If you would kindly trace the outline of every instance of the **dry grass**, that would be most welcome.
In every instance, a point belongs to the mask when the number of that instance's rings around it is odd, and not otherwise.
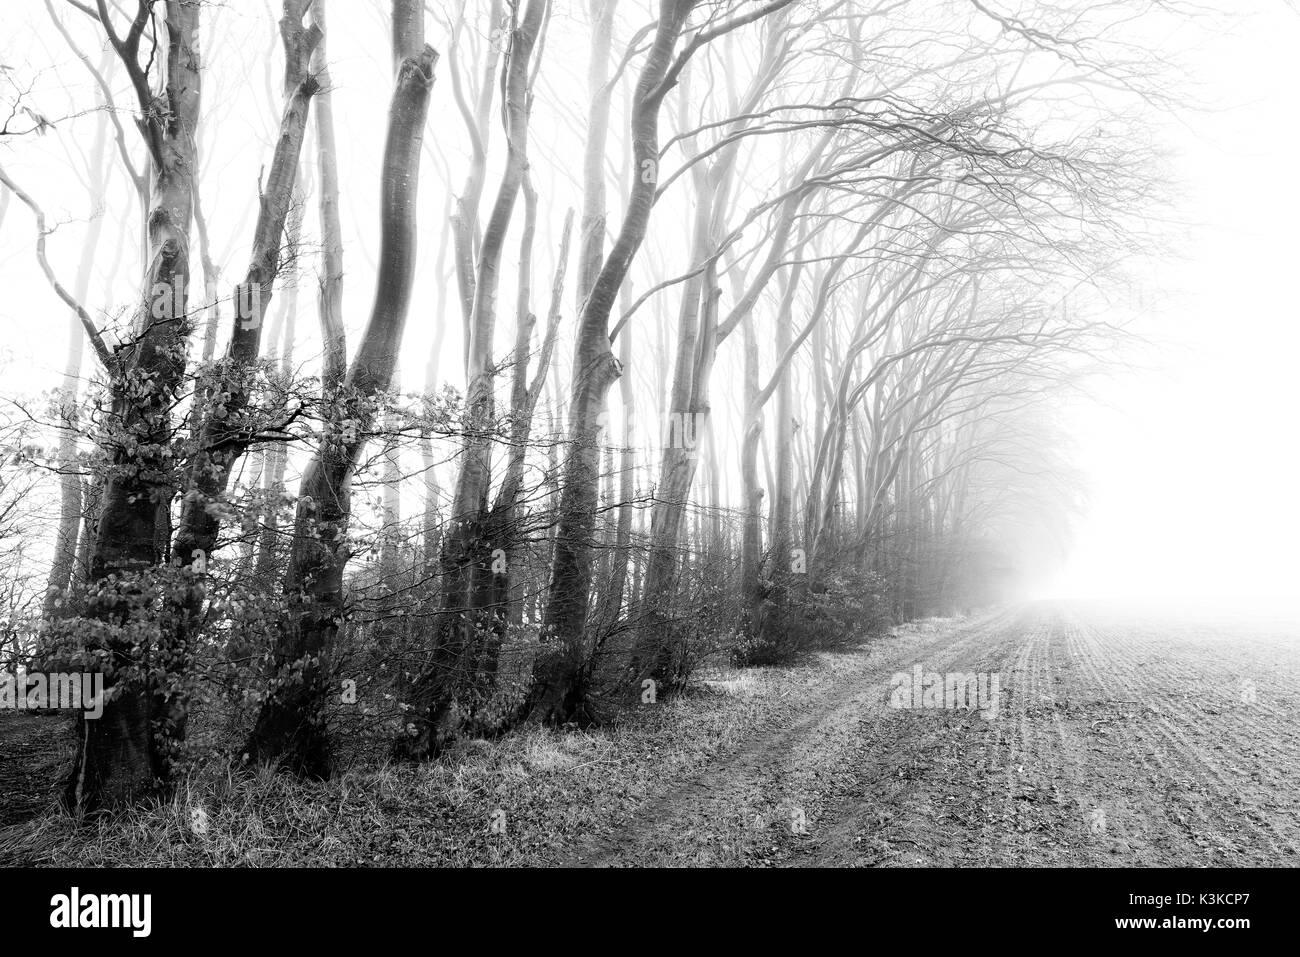
[[[730,750],[750,734],[781,725],[808,691],[835,677],[847,655],[822,655],[802,666],[779,669],[718,669],[702,674],[694,691],[637,710],[612,727],[589,732],[527,727],[493,742],[468,741],[436,762],[422,766],[358,765],[327,783],[307,783],[271,773],[237,774],[210,769],[192,774],[165,803],[79,827],[69,816],[54,812],[0,832],[0,863],[60,866],[535,866],[555,862],[575,843],[627,822],[649,796]]]

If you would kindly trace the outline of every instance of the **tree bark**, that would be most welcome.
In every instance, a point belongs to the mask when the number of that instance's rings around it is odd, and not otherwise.
[[[319,86],[308,70],[310,57],[322,33],[317,25],[304,28],[305,0],[285,0],[280,29],[286,57],[285,89],[286,101],[270,169],[260,200],[249,268],[235,291],[235,324],[220,374],[216,377],[188,484],[173,550],[183,565],[206,560],[214,548],[220,527],[219,510],[213,507],[225,493],[234,463],[256,441],[263,418],[248,414],[252,388],[249,379],[260,352],[264,315],[273,295],[280,268],[281,244],[295,195],[295,186],[311,101]],[[197,578],[187,604],[191,614],[199,608],[203,599],[202,578]]]
[[[340,386],[346,371],[347,359],[345,331],[343,321],[343,257],[342,232],[339,210],[339,177],[332,100],[332,85],[327,54],[327,0],[314,0],[309,13],[311,23],[322,32],[312,53],[310,67],[319,87],[314,101],[314,117],[317,172],[319,176],[318,212],[321,235],[321,265],[323,270],[318,297],[318,315],[324,347],[324,364],[322,372],[322,395],[327,404]]]
[[[139,601],[138,578],[163,562],[165,552],[156,535],[159,513],[171,500],[173,470],[171,411],[181,388],[186,365],[188,257],[201,86],[198,6],[178,0],[167,0],[164,7],[166,46],[163,93],[155,97],[139,57],[139,45],[153,5],[141,5],[124,38],[114,30],[106,0],[98,0],[99,19],[132,78],[142,114],[139,125],[153,162],[147,232],[149,259],[141,305],[133,326],[134,340],[118,352],[112,385],[112,415],[125,438],[112,437],[111,459],[90,567],[89,614],[112,625],[123,626]],[[155,674],[176,671],[177,650],[169,646],[164,625],[158,629],[157,647],[142,650],[123,634],[107,638],[105,688],[113,692],[99,720],[78,719],[76,759],[63,796],[68,806],[78,816],[127,805],[154,792],[168,772],[169,720]],[[148,672],[139,665],[141,650],[149,656]]]
[[[325,778],[332,771],[332,760],[325,710],[332,646],[344,614],[343,573],[348,557],[346,533],[350,512],[350,482],[374,416],[374,399],[391,385],[408,311],[414,274],[417,231],[416,200],[421,149],[437,53],[422,42],[422,17],[413,17],[401,48],[404,52],[420,43],[419,55],[405,55],[399,68],[390,110],[384,155],[381,203],[381,241],[378,284],[372,312],[327,424],[326,433],[302,478],[284,590],[289,608],[276,638],[269,689],[245,748],[246,760],[279,767],[308,778]],[[395,0],[395,8],[407,4],[423,9],[416,0]]]
[[[43,614],[47,620],[67,613],[82,515],[82,480],[77,463],[77,404],[84,349],[84,333],[79,315],[74,310],[69,312],[68,347],[63,374],[63,383],[57,394],[62,422],[57,456],[60,472],[60,507],[51,566],[47,580]],[[84,303],[88,294],[92,270],[105,218],[103,212],[92,208],[84,238],[72,294],[76,301]],[[108,122],[106,114],[101,114],[89,159],[90,182],[96,208],[104,191],[104,162]]]
[[[529,710],[543,720],[566,721],[582,707],[587,659],[584,634],[589,606],[600,458],[600,418],[608,391],[621,372],[611,349],[608,322],[618,291],[645,236],[658,185],[658,122],[661,103],[676,76],[669,76],[678,37],[697,0],[660,0],[658,22],[633,98],[631,121],[634,180],[622,227],[584,305],[579,324],[573,364],[568,433],[569,454],[564,466],[550,587],[542,635],[546,648],[529,701]]]
[[[467,374],[466,424],[448,528],[444,531],[440,564],[443,591],[430,662],[412,690],[415,733],[401,736],[394,747],[399,756],[420,758],[438,751],[448,730],[446,717],[461,694],[481,698],[491,667],[480,669],[480,663],[495,664],[492,608],[499,591],[496,551],[509,555],[509,529],[503,529],[489,508],[495,408],[493,343],[496,324],[500,265],[507,233],[527,167],[528,123],[531,106],[530,66],[549,0],[530,0],[522,18],[512,26],[503,80],[503,119],[507,144],[505,170],[482,238],[473,289]],[[522,318],[525,347],[515,355],[526,363],[527,326],[532,317],[526,309]],[[530,255],[531,236],[526,228],[524,253]]]

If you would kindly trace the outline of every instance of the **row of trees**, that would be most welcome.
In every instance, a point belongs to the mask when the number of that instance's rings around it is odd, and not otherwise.
[[[91,78],[100,108],[53,124],[95,131],[84,161],[96,209],[70,289],[47,256],[44,203],[0,163],[0,184],[36,217],[36,260],[76,324],[62,384],[48,405],[11,420],[11,466],[37,462],[61,477],[35,654],[39,666],[76,663],[108,672],[111,696],[101,720],[81,723],[67,802],[80,814],[139,800],[175,775],[193,723],[233,710],[239,758],[321,778],[331,773],[347,682],[368,681],[399,756],[430,758],[461,733],[493,734],[528,719],[564,724],[681,687],[700,658],[721,650],[743,663],[768,663],[887,621],[964,610],[999,598],[1063,543],[1079,488],[1063,454],[1058,411],[1120,341],[1119,312],[1104,296],[1126,258],[1143,251],[1139,212],[1152,201],[1152,164],[1135,107],[1159,98],[1151,65],[1122,40],[1131,12],[1119,3],[1036,3],[1013,16],[977,0],[588,0],[581,11],[550,0],[460,0],[428,12],[417,0],[394,0],[386,11],[388,85],[386,135],[365,168],[340,149],[332,56],[376,12],[325,8],[327,0],[283,0],[276,40],[283,81],[265,85],[274,110],[247,224],[228,201],[204,206],[203,171],[258,139],[204,100],[210,82],[242,83],[244,104],[260,96],[236,64],[226,11],[181,0],[137,0],[133,7],[46,0],[47,23]],[[138,226],[142,279],[129,317],[87,305],[104,222]],[[378,184],[378,246],[345,238],[344,211],[364,169]],[[249,252],[232,292],[222,293],[222,267]],[[413,314],[430,330],[418,355],[405,331]],[[128,273],[134,243],[120,243],[109,276]],[[84,342],[97,363],[91,387],[81,388]],[[232,239],[223,253],[208,226],[221,218]]]

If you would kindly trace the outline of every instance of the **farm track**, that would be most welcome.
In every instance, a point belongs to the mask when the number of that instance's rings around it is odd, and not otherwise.
[[[1010,609],[979,620],[914,628],[863,647],[838,679],[806,702],[794,725],[756,736],[691,780],[665,783],[629,825],[594,837],[562,862],[581,865],[918,866],[1116,865],[1295,866],[1300,856],[1300,627],[1274,621],[1203,620],[1189,615],[1167,618],[1091,606],[1041,603]],[[890,708],[890,677],[920,664],[925,671],[998,674],[1002,693],[1000,710],[991,721],[972,709]]]

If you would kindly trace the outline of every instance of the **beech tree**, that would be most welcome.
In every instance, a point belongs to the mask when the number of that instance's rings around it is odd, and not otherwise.
[[[121,5],[47,0],[41,16],[84,83],[39,95],[68,109],[15,111],[0,156],[0,216],[30,216],[41,292],[77,325],[51,408],[32,401],[13,460],[58,471],[59,483],[14,498],[50,517],[34,633],[57,653],[110,676],[104,718],[80,726],[69,804],[83,814],[150,797],[214,736],[235,762],[324,779],[337,768],[340,735],[413,760],[523,723],[593,723],[689,685],[702,663],[776,664],[923,615],[964,611],[1002,598],[1008,575],[1060,547],[1080,494],[1057,419],[1062,406],[1124,339],[1123,317],[1107,297],[1145,241],[1141,212],[1160,199],[1143,117],[1163,96],[1157,68],[1121,39],[1127,9],[1116,2],[1026,4],[764,0],[593,0],[573,9],[545,0],[463,0],[436,8],[405,0],[377,9],[295,0],[237,22],[221,6],[153,0]],[[87,142],[83,197],[61,201],[35,163],[73,123]],[[267,68],[254,78],[236,56],[246,28]],[[86,220],[77,251],[57,231],[70,208]],[[366,105],[387,99],[386,131],[365,133]],[[124,322],[120,298],[137,254],[144,264]],[[436,90],[426,20],[450,71]],[[136,131],[121,119],[124,89],[132,96]],[[364,204],[377,184],[378,230]]]
[[[322,717],[330,644],[340,625],[344,568],[348,558],[344,532],[350,515],[349,484],[375,413],[375,399],[390,387],[410,304],[417,236],[415,210],[421,149],[437,52],[424,42],[424,8],[415,0],[393,0],[393,56],[397,66],[382,173],[381,242],[377,288],[369,320],[330,409],[323,437],[302,478],[284,590],[289,602],[289,618],[278,631],[273,652],[273,683],[245,747],[249,760],[279,764],[306,776],[326,777],[331,770],[331,752]]]

